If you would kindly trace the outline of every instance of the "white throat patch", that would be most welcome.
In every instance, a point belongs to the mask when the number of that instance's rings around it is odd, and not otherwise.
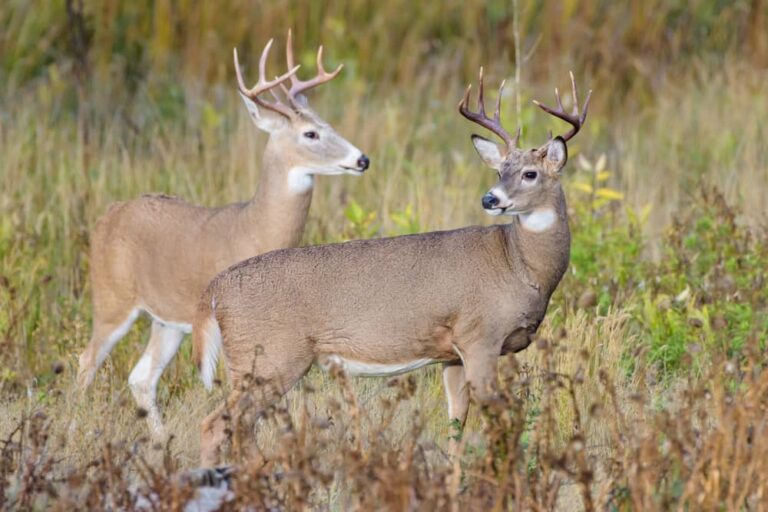
[[[292,167],[288,173],[288,186],[290,191],[296,194],[303,194],[312,190],[314,183],[314,175],[311,169],[303,167]]]
[[[546,231],[554,225],[557,219],[557,214],[553,209],[549,208],[539,209],[526,213],[519,214],[523,228],[534,233],[541,233]]]

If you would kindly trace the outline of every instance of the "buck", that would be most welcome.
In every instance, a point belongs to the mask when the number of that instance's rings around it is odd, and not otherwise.
[[[216,464],[228,421],[239,421],[246,403],[256,412],[281,398],[315,363],[324,368],[338,366],[349,375],[382,376],[406,372],[434,363],[442,363],[449,416],[464,426],[471,396],[482,403],[494,395],[497,361],[501,355],[525,349],[542,321],[550,298],[569,264],[570,239],[565,198],[559,179],[567,158],[566,144],[580,129],[586,118],[589,95],[579,115],[576,87],[571,74],[574,108],[571,115],[565,112],[556,89],[557,109],[535,102],[541,109],[571,124],[571,131],[531,150],[518,149],[520,130],[514,138],[502,126],[499,114],[501,87],[493,119],[487,116],[483,99],[483,80],[481,68],[477,112],[469,109],[471,85],[459,105],[460,114],[501,137],[504,146],[475,134],[471,138],[482,160],[498,173],[498,181],[482,199],[483,208],[491,215],[511,215],[511,223],[329,245],[279,250],[248,259],[217,275],[203,295],[194,321],[193,354],[206,388],[212,388],[219,351],[223,352],[232,391],[226,401],[202,421],[201,462],[206,465]],[[242,385],[249,374],[268,384],[255,390]]]
[[[256,254],[299,244],[307,218],[315,175],[361,174],[369,167],[369,158],[337,133],[308,106],[304,92],[336,78],[343,66],[328,74],[322,65],[322,45],[317,52],[318,75],[306,82],[296,78],[299,65],[294,65],[292,37],[289,31],[286,49],[287,72],[271,81],[266,80],[266,64],[273,40],[269,40],[260,57],[258,82],[252,89],[245,86],[235,49],[234,60],[239,92],[255,125],[270,134],[263,156],[262,172],[256,193],[249,201],[216,208],[199,207],[165,195],[145,195],[131,201],[115,203],[97,223],[93,234],[90,260],[93,295],[93,332],[89,343],[79,360],[78,382],[83,390],[91,384],[98,368],[118,341],[124,336],[142,311],[152,317],[151,335],[144,353],[129,376],[129,385],[137,404],[148,412],[148,421],[154,434],[163,434],[161,415],[156,404],[156,390],[161,375],[178,350],[184,334],[190,332],[198,298],[213,277],[228,266]],[[275,92],[279,86],[288,102],[283,102]],[[268,91],[275,100],[263,98]]]

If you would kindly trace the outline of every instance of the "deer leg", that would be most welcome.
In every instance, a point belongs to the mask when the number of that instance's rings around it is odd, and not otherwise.
[[[112,314],[106,317],[98,314],[94,315],[92,336],[88,345],[79,358],[78,385],[81,391],[85,391],[92,383],[98,369],[114,347],[127,333],[139,314],[139,309],[133,309],[126,315],[127,308],[121,312]]]
[[[141,358],[132,371],[129,377],[129,386],[138,406],[148,411],[147,420],[153,436],[160,437],[164,432],[162,418],[156,404],[157,385],[165,368],[173,358],[177,352],[184,335],[182,331],[153,320],[149,342]]]
[[[500,346],[495,344],[491,345],[480,342],[476,342],[468,347],[463,355],[466,380],[471,392],[472,399],[476,402],[480,404],[487,402],[494,397],[497,385],[497,366],[500,353]]]
[[[227,413],[239,400],[240,390],[234,390],[228,397],[226,402],[218,407],[201,422],[201,467],[213,467],[219,462],[220,456],[220,449],[227,437],[227,424],[228,422]]]
[[[260,377],[244,384],[239,372],[232,376],[233,389],[226,401],[203,420],[201,427],[201,467],[211,467],[218,463],[221,455],[221,446],[227,438],[228,430],[232,432],[234,444],[240,446],[240,440],[243,433],[249,434],[253,431],[252,427],[260,413],[276,402],[286,393],[306,374],[314,359],[314,355],[308,351],[305,357],[303,353],[294,359],[275,360],[269,361],[265,359],[259,364],[254,365],[255,374]]]
[[[458,455],[459,441],[463,431],[467,416],[469,401],[469,391],[466,380],[464,366],[459,362],[443,363],[443,379],[448,407],[448,414],[450,422],[449,447],[449,454],[452,458]]]
[[[250,389],[250,386],[237,386],[230,394],[225,402],[204,419],[201,425],[201,467],[213,467],[220,461],[222,444],[231,436],[234,452],[243,445],[242,441],[243,435],[253,431],[253,426],[259,414],[279,400],[284,395],[272,386],[263,386],[263,389]]]

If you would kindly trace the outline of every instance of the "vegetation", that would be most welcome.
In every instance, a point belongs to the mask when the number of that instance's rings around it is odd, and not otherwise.
[[[501,398],[483,411],[472,410],[460,466],[444,458],[449,433],[438,370],[429,368],[396,380],[350,380],[314,372],[260,422],[256,449],[233,446],[235,507],[247,503],[286,508],[401,508],[680,509],[761,510],[768,500],[766,423],[768,315],[768,268],[766,120],[768,116],[768,8],[762,0],[672,2],[547,1],[341,2],[325,7],[322,2],[59,1],[39,3],[9,0],[0,9],[0,183],[0,508],[135,508],[139,494],[154,508],[181,507],[195,490],[175,474],[196,464],[199,421],[222,396],[202,392],[186,345],[164,377],[160,398],[174,439],[160,446],[150,442],[124,385],[149,333],[141,321],[113,352],[86,401],[73,392],[76,357],[89,338],[88,232],[109,203],[151,191],[175,194],[199,204],[214,205],[246,199],[257,183],[264,136],[251,126],[234,91],[231,47],[251,66],[268,37],[281,47],[286,30],[292,26],[303,65],[311,68],[316,44],[324,43],[328,61],[346,63],[341,78],[309,99],[325,118],[371,156],[372,168],[364,177],[318,179],[305,244],[417,232],[490,222],[478,202],[493,180],[470,148],[468,124],[456,113],[456,103],[482,63],[489,84],[509,78],[502,117],[511,128],[519,117],[526,146],[542,143],[548,130],[562,129],[530,106],[532,97],[550,102],[552,87],[567,85],[567,71],[595,91],[585,131],[571,148],[565,179],[573,236],[571,268],[554,296],[537,345],[501,363]]]

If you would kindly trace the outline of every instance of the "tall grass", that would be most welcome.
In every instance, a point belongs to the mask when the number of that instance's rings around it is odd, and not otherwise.
[[[314,500],[363,507],[362,476],[377,466],[393,472],[381,480],[400,492],[428,492],[422,503],[446,504],[468,488],[465,502],[524,503],[523,497],[552,492],[559,506],[588,501],[579,486],[589,488],[596,502],[626,509],[677,503],[708,507],[722,497],[749,509],[763,497],[731,460],[744,460],[749,472],[759,469],[757,436],[741,436],[728,446],[727,432],[763,428],[759,397],[768,331],[766,204],[768,89],[768,15],[764,2],[549,2],[520,2],[522,119],[514,119],[516,90],[505,93],[502,117],[508,126],[524,123],[526,147],[543,143],[547,130],[563,128],[530,106],[530,98],[550,102],[553,87],[567,85],[567,70],[573,69],[582,88],[595,90],[587,125],[571,146],[565,181],[574,233],[572,263],[542,327],[543,349],[529,349],[511,365],[505,404],[520,412],[507,431],[489,431],[501,412],[473,413],[466,436],[468,481],[460,481],[441,455],[448,433],[437,370],[416,373],[416,389],[398,409],[381,446],[371,439],[386,406],[377,400],[386,386],[383,380],[352,381],[353,397],[325,375],[312,372],[307,382],[316,392],[296,389],[280,404],[297,419],[306,406],[314,419],[332,419],[330,448],[311,455],[324,464],[342,463],[359,447],[348,444],[349,411],[333,407],[352,398],[373,418],[361,428],[372,447],[363,447],[363,465],[351,465],[334,478],[311,472],[297,486],[318,482],[327,494]],[[319,178],[303,243],[309,244],[488,223],[478,200],[494,180],[469,145],[470,126],[455,111],[461,92],[483,64],[489,86],[515,74],[512,3],[475,1],[431,3],[349,1],[323,5],[317,2],[84,2],[81,19],[78,2],[31,3],[11,0],[0,8],[0,155],[0,408],[0,438],[8,437],[23,416],[24,434],[47,431],[45,453],[62,458],[64,466],[48,467],[53,479],[69,472],[108,494],[107,483],[93,481],[89,462],[111,460],[145,434],[125,387],[127,374],[145,344],[147,328],[140,322],[107,360],[89,404],[74,400],[70,378],[89,335],[88,233],[110,202],[152,191],[175,194],[197,204],[214,205],[246,199],[256,186],[265,137],[251,125],[234,90],[230,48],[237,46],[251,76],[261,46],[272,36],[280,52],[287,27],[292,27],[304,67],[311,69],[316,44],[325,43],[327,60],[347,64],[340,78],[314,93],[309,102],[339,131],[372,157],[372,169],[363,177]],[[201,393],[186,346],[163,380],[160,397],[176,440],[167,455],[142,442],[133,451],[173,470],[196,464],[197,423],[214,400]],[[612,388],[625,423],[617,433],[613,418],[597,416],[582,428],[588,461],[568,447],[596,396],[608,407]],[[5,446],[11,453],[3,478],[25,487],[21,462],[38,453],[17,434]],[[265,425],[257,437],[261,446],[310,446],[324,435],[315,431],[287,440],[280,429]],[[484,451],[501,439],[519,439],[519,449],[501,487],[500,460]],[[402,445],[428,452],[429,464],[396,466]],[[542,427],[553,442],[549,463],[529,448]],[[716,464],[729,468],[739,488],[710,480]],[[422,486],[427,474],[445,476],[448,496]],[[679,412],[683,439],[659,438]],[[730,447],[754,448],[753,458],[728,458]],[[582,485],[573,467],[591,469],[593,479]],[[123,475],[126,484],[147,473],[135,467]],[[575,405],[564,378],[579,380]],[[745,407],[743,416],[726,407],[728,397]],[[666,469],[650,474],[634,459]],[[670,501],[646,502],[656,489]],[[705,401],[717,385],[719,403]],[[269,468],[252,474],[276,479]],[[272,69],[282,69],[282,59],[273,56]],[[735,374],[718,375],[723,368],[739,368]],[[526,503],[546,504],[544,494]],[[298,459],[280,460],[294,470]]]
[[[11,0],[0,10],[0,19],[6,29],[0,39],[3,77],[14,87],[23,88],[27,82],[73,64],[69,58],[83,48],[73,33],[73,12],[81,2],[85,17],[83,36],[90,70],[101,87],[111,84],[110,94],[143,86],[181,82],[230,83],[229,53],[237,44],[245,56],[259,50],[265,39],[283,34],[292,27],[305,64],[312,63],[311,46],[322,40],[339,59],[349,63],[348,80],[385,86],[412,83],[431,62],[455,58],[464,74],[474,74],[478,62],[506,68],[514,64],[513,4],[502,0],[452,1],[415,6],[404,0],[382,3],[363,0],[319,4],[290,0],[274,2],[235,0],[226,3],[177,0],[122,2],[116,0],[51,2],[41,5]],[[539,0],[520,3],[519,23],[523,56],[532,52],[525,71],[546,76],[556,67],[568,64],[595,78],[602,91],[611,83],[616,92],[603,95],[603,101],[616,101],[630,91],[656,92],[656,87],[691,57],[717,58],[739,54],[755,65],[764,65],[768,54],[768,36],[763,32],[768,12],[760,0],[725,2],[698,0],[691,2],[654,0],[627,5],[605,0],[590,0],[558,2]]]
[[[432,508],[470,508],[560,510],[667,510],[671,508],[715,510],[762,510],[765,505],[766,479],[765,403],[767,386],[763,355],[752,346],[739,364],[718,360],[701,380],[690,379],[665,395],[666,404],[658,405],[657,389],[641,380],[629,383],[600,361],[593,367],[592,345],[563,358],[570,348],[553,339],[542,339],[533,350],[540,361],[533,367],[511,357],[499,369],[503,385],[499,397],[481,411],[473,437],[466,433],[460,442],[463,457],[450,464],[425,422],[425,405],[433,402],[422,388],[429,382],[412,376],[390,380],[372,396],[365,396],[340,374],[332,390],[304,385],[303,400],[273,407],[263,413],[256,443],[237,444],[233,457],[241,463],[225,472],[190,471],[181,473],[173,442],[153,446],[140,436],[125,442],[126,429],[144,424],[138,420],[106,421],[104,429],[94,427],[93,419],[84,433],[62,435],[67,419],[55,415],[65,407],[66,398],[13,422],[5,418],[7,435],[0,444],[0,506],[18,508],[72,507],[182,510],[193,498],[236,510],[248,508],[281,509],[329,508],[350,510]],[[620,319],[601,333],[615,340],[622,328]],[[90,444],[73,447],[82,434]]]

